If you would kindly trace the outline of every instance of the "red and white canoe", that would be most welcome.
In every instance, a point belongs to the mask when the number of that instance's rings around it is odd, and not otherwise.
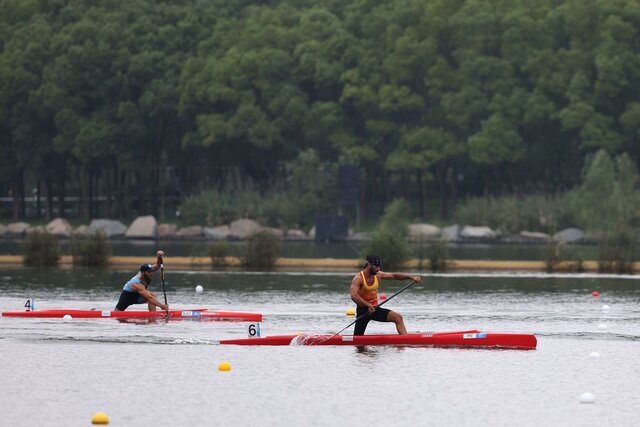
[[[28,311],[23,311],[3,312],[1,316],[16,317],[41,318],[63,318],[66,314],[74,318],[89,319],[104,318],[127,319],[163,319],[167,318],[167,312],[160,310],[154,312],[139,310],[122,311],[102,310],[93,310],[71,309],[55,308],[57,309],[39,309]],[[257,313],[217,311],[206,309],[196,309],[192,310],[170,310],[168,320],[195,320],[218,321],[241,321],[258,322],[262,321],[262,314]]]
[[[413,333],[404,335],[395,334],[354,336],[352,335],[338,335],[334,336],[330,334],[310,335],[303,334],[271,336],[260,338],[250,338],[221,340],[218,344],[231,345],[260,345],[273,346],[296,345],[339,345],[362,346],[375,345],[408,346],[447,347],[472,348],[497,348],[531,350],[536,349],[537,341],[535,335],[531,334],[482,332],[478,330],[470,330],[466,331]]]

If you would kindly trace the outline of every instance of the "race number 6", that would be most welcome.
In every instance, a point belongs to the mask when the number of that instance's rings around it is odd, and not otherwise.
[[[250,323],[248,327],[248,334],[249,338],[255,338],[260,337],[260,323]]]

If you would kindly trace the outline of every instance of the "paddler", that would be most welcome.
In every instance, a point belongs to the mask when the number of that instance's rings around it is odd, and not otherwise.
[[[156,307],[168,311],[169,306],[160,302],[157,298],[155,294],[147,289],[152,280],[154,272],[160,268],[164,254],[163,250],[157,250],[157,259],[155,264],[142,264],[137,274],[125,284],[116,307],[116,311],[123,311],[133,304],[139,304],[148,303],[148,311],[156,311]]]
[[[380,257],[373,255],[368,255],[363,270],[356,274],[351,283],[350,290],[351,298],[357,305],[356,315],[358,319],[355,324],[354,335],[364,335],[367,326],[370,320],[374,320],[380,322],[394,322],[396,326],[397,331],[399,335],[408,334],[403,321],[403,317],[398,313],[378,306],[378,296],[379,280],[386,279],[405,280],[409,279],[417,283],[421,282],[421,276],[413,276],[402,273],[385,273],[380,270],[382,261]]]

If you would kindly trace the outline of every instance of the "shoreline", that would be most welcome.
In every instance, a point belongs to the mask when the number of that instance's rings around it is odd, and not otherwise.
[[[278,258],[275,263],[273,271],[353,271],[362,267],[363,259],[311,258]],[[501,271],[546,272],[546,262],[542,261],[522,260],[517,261],[505,260],[449,260],[450,266],[445,270],[449,272],[472,271]],[[217,268],[212,266],[210,257],[165,257],[165,264],[175,271],[206,270],[236,270],[242,268],[241,260],[236,257],[226,257],[224,266]],[[150,262],[150,256],[111,256],[107,268],[117,269],[122,268],[138,268],[141,264]],[[17,255],[0,255],[0,267],[23,267],[23,256]],[[421,261],[416,258],[405,262],[401,269],[413,271],[428,271],[428,261]],[[575,261],[564,261],[558,263],[554,269],[553,273],[576,273]],[[59,258],[58,268],[74,268],[72,256],[66,255]],[[584,272],[598,272],[598,261],[583,261],[582,265]],[[632,268],[633,273],[640,271],[640,262],[634,262]]]

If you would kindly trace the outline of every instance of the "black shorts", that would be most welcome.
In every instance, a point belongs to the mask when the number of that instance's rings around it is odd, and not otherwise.
[[[116,310],[123,311],[127,309],[130,305],[137,304],[142,304],[148,301],[136,292],[131,292],[123,290],[121,293],[119,300],[116,306]]]
[[[370,320],[374,320],[380,322],[389,322],[388,316],[391,310],[385,309],[377,306],[373,314],[368,314],[368,309],[365,307],[359,307],[358,305],[356,312],[356,317],[361,319],[356,321],[354,331],[354,335],[364,335],[367,326]]]

